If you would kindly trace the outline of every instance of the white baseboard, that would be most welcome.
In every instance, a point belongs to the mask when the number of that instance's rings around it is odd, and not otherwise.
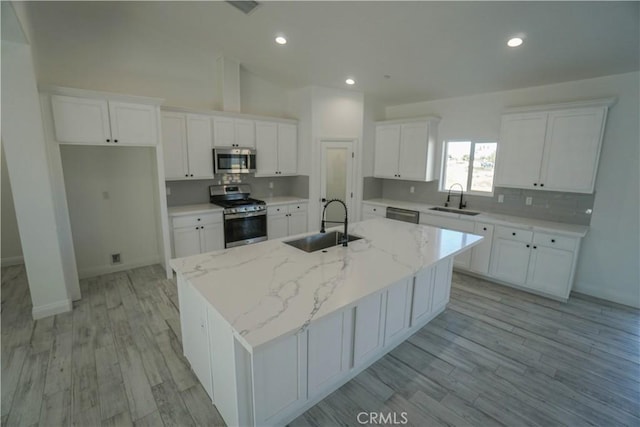
[[[603,286],[586,282],[577,282],[571,291],[620,304],[636,308],[640,308],[640,297],[637,286],[635,288],[635,294],[630,288],[627,293],[619,289],[614,289]]]
[[[40,319],[54,315],[71,311],[72,309],[72,303],[70,299],[66,299],[68,300],[64,300],[32,308],[32,315],[34,320]]]
[[[24,264],[24,260],[23,256],[15,256],[13,257],[9,257],[1,258],[0,261],[0,266],[2,267],[6,267],[15,265]]]
[[[94,277],[100,275],[118,272],[140,267],[161,263],[163,262],[163,257],[159,255],[157,255],[150,257],[137,259],[130,262],[112,265],[107,265],[95,266],[83,269],[78,269],[78,274],[80,279]]]

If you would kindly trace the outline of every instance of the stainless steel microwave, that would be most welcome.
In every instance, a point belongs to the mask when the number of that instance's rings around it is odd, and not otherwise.
[[[213,157],[214,173],[254,173],[256,170],[256,151],[251,148],[224,148],[220,149],[213,149]]]

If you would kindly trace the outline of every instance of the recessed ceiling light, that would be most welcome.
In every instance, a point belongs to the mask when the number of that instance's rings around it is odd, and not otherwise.
[[[355,84],[355,80],[351,78],[347,78],[349,79],[346,79],[345,83],[349,85],[353,85]]]
[[[278,36],[275,38],[275,42],[281,45],[285,45],[287,43],[287,39],[283,36]]]
[[[519,37],[514,37],[510,39],[509,39],[507,43],[508,46],[511,47],[517,47],[523,44],[523,39]]]

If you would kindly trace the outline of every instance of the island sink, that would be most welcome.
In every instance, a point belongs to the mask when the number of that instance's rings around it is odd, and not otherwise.
[[[474,216],[479,214],[479,212],[466,211],[459,209],[450,208],[444,207],[434,207],[429,209],[432,210],[450,213],[461,214],[463,215]]]
[[[338,231],[331,231],[333,232],[319,233],[294,240],[286,241],[284,243],[306,252],[313,252],[342,244],[343,233]],[[348,235],[348,241],[353,241],[361,239],[363,237],[352,235]]]

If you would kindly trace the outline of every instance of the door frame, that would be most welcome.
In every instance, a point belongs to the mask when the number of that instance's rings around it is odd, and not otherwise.
[[[320,151],[319,156],[320,160],[319,187],[319,215],[321,219],[324,203],[322,202],[323,192],[325,188],[326,180],[324,178],[325,169],[324,168],[325,160],[324,156],[325,152],[325,147],[333,145],[340,148],[345,146],[349,146],[352,154],[351,161],[351,172],[349,177],[352,197],[347,198],[346,202],[348,209],[348,215],[351,222],[357,221],[359,217],[356,200],[358,196],[357,183],[357,175],[358,171],[355,157],[358,147],[358,140],[355,138],[320,138],[318,146]]]

